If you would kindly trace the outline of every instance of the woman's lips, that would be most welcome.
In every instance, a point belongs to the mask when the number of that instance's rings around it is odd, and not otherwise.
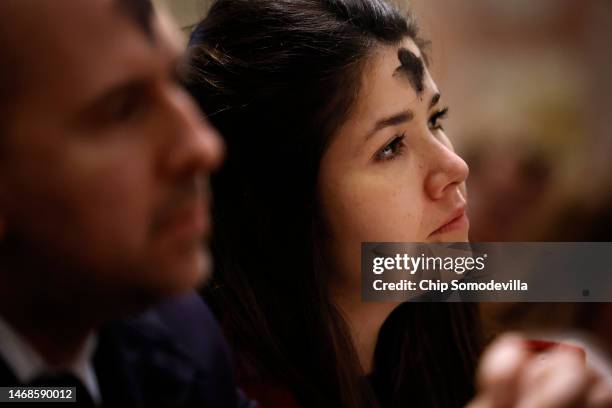
[[[464,208],[456,211],[448,221],[430,234],[430,236],[466,229],[465,230],[469,229],[469,219],[466,213]]]

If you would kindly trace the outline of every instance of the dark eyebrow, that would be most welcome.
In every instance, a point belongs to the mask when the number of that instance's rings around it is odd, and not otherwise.
[[[374,127],[366,136],[366,140],[370,138],[377,132],[386,127],[395,126],[404,123],[408,122],[414,118],[414,112],[409,109],[406,110],[382,119],[376,122]],[[429,105],[429,109],[433,108],[434,106],[438,104],[441,98],[441,94],[437,91],[432,97]]]
[[[117,99],[130,94],[143,96],[146,91],[147,81],[144,79],[135,78],[115,85],[105,92],[84,105],[85,107],[75,114],[73,122],[77,125],[89,124],[97,122],[104,113],[107,105]]]
[[[382,119],[377,121],[374,127],[366,136],[366,140],[373,136],[376,133],[384,128],[398,125],[403,123],[408,122],[414,118],[414,112],[409,109],[406,110]]]
[[[442,95],[438,92],[435,94],[434,94],[430,102],[429,109],[433,108],[436,104],[437,105],[440,100],[441,96]]]

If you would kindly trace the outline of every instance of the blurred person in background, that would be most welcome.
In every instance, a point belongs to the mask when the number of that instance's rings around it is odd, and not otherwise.
[[[219,315],[228,338],[236,353],[241,385],[265,406],[408,406],[459,407],[473,398],[476,407],[527,406],[602,406],[610,401],[610,387],[574,354],[557,350],[541,360],[530,355],[521,339],[511,336],[500,339],[486,354],[475,385],[476,364],[481,350],[479,321],[474,304],[362,303],[360,287],[360,242],[434,242],[467,241],[469,224],[465,215],[467,166],[455,152],[441,125],[446,111],[426,63],[425,43],[419,36],[415,23],[383,0],[253,0],[218,0],[193,33],[188,86],[228,144],[228,162],[213,180],[215,233],[213,249],[217,263],[215,279],[205,294]]]
[[[76,386],[76,406],[155,407],[237,406],[238,399],[225,344],[213,319],[197,294],[190,294],[210,273],[209,253],[202,243],[209,233],[206,180],[221,160],[222,143],[178,81],[182,47],[168,21],[155,16],[148,0],[41,0],[37,1],[3,0],[0,8],[0,386]]]

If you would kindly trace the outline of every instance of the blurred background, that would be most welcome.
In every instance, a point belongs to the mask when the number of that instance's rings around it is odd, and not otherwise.
[[[471,168],[468,186],[472,241],[612,241],[612,2],[607,0],[470,0],[413,0],[411,4],[420,22],[423,34],[431,40],[432,72],[450,108],[447,132]],[[481,305],[487,326],[491,334],[501,330],[516,329],[538,333],[580,331],[591,335],[612,357],[612,303],[514,304],[492,303]]]
[[[431,40],[432,73],[443,95],[443,101],[450,106],[450,115],[445,127],[456,148],[469,164],[471,172],[468,184],[472,241],[612,241],[612,1],[606,0],[413,0],[409,2],[398,0],[397,4],[414,12],[419,20],[423,36]],[[580,331],[591,334],[612,357],[612,303],[548,304],[497,304],[483,304],[483,315],[491,334],[503,329]],[[205,14],[211,0],[156,0],[157,5],[168,8],[186,34]]]

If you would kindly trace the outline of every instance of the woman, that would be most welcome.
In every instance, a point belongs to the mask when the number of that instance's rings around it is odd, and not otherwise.
[[[227,141],[228,159],[220,173],[213,179],[215,235],[213,249],[217,265],[214,282],[205,295],[218,314],[236,354],[242,385],[265,406],[295,402],[303,406],[404,406],[461,407],[474,395],[475,364],[481,348],[476,308],[469,304],[427,304],[361,303],[360,292],[360,243],[366,241],[430,242],[468,241],[464,183],[469,169],[454,152],[441,124],[447,110],[441,103],[440,94],[427,69],[426,44],[418,35],[416,24],[382,0],[219,0],[192,35],[188,87]]]

